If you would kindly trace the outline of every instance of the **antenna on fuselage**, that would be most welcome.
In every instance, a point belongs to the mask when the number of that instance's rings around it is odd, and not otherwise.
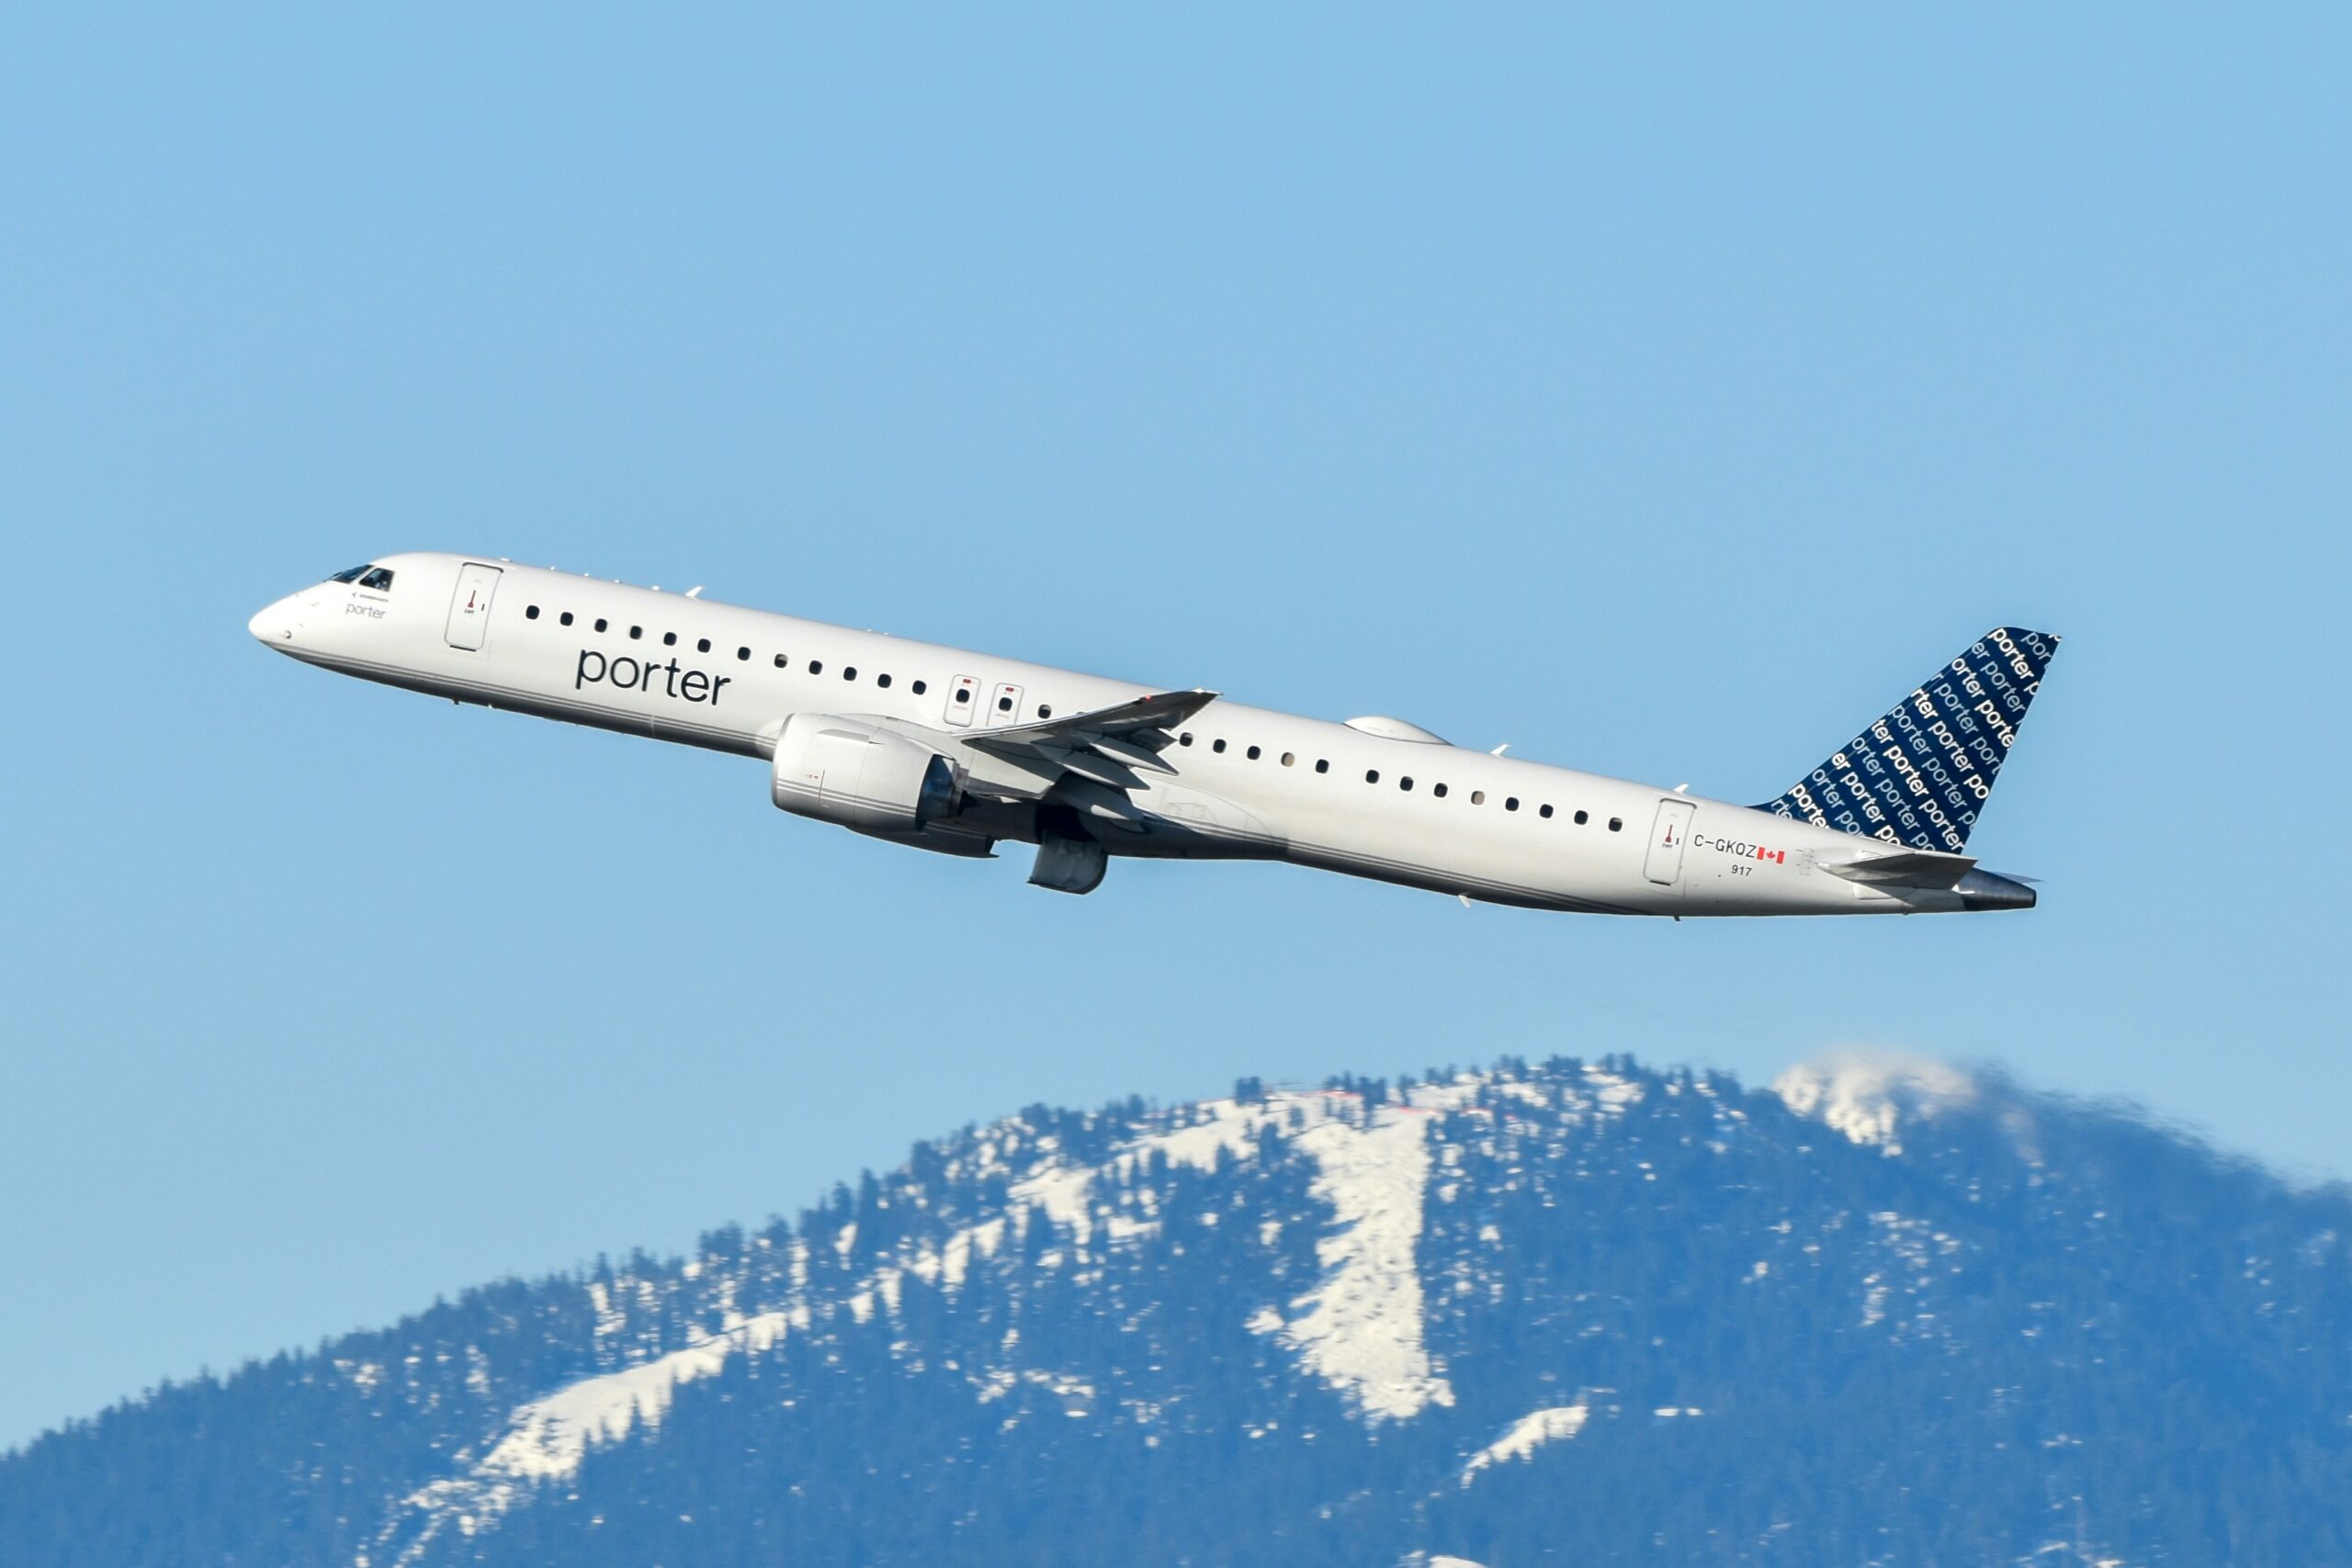
[[[704,585],[697,585],[686,592],[684,596],[689,599],[695,599],[704,590]]]

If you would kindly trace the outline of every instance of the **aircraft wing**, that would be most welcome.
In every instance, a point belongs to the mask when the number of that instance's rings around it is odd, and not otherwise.
[[[1076,774],[1123,791],[1141,784],[1138,771],[1173,772],[1157,754],[1174,740],[1174,728],[1218,697],[1216,692],[1195,690],[1153,694],[1105,708],[1019,726],[968,731],[959,737],[967,745],[1010,756],[1043,760]]]

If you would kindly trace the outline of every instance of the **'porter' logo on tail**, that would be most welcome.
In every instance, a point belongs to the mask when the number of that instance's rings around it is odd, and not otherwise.
[[[1789,792],[1757,808],[1930,852],[1960,852],[2060,640],[2053,635],[1996,626]]]

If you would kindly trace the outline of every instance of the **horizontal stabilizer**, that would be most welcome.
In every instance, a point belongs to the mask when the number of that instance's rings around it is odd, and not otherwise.
[[[1948,888],[1955,887],[1978,863],[1971,856],[1912,851],[1836,863],[1822,862],[1819,868],[1846,879],[1868,885],[1891,884],[1919,887]]]
[[[1899,899],[1939,901],[1943,897],[1956,894],[1963,909],[2030,909],[2039,899],[2030,880],[2000,875],[1977,869],[1972,857],[1928,852],[1905,851],[1837,862],[1818,861],[1819,869]]]

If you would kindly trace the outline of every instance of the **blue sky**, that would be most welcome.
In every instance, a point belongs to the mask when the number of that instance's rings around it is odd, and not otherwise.
[[[1034,1102],[1196,1097],[1269,1078],[1619,1049],[1747,1075],[1855,1044],[2002,1064],[2047,1089],[2129,1099],[2304,1179],[2352,1177],[2338,832],[2352,387],[2352,130],[2341,10],[1974,12],[1960,22],[1858,7],[1602,21],[1530,11],[1082,11],[480,15],[11,13],[0,42],[0,498],[18,655],[6,688],[5,1027],[0,1027],[0,1446],[156,1382],[397,1315],[442,1293],[786,1211],[924,1135]],[[1990,624],[2043,626],[2068,639],[1973,844],[1992,868],[2046,879],[2031,916],[1848,922],[1614,922],[1512,912],[1281,868],[1122,865],[1084,900],[1027,889],[1024,870],[900,852],[775,813],[758,765],[372,689],[269,657],[243,629],[263,602],[360,558],[407,547],[497,554],[1330,716],[1393,712],[1468,744],[1745,799],[1767,799]]]

